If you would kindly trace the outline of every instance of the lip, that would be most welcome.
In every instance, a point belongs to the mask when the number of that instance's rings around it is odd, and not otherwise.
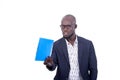
[[[68,33],[67,32],[63,32],[64,35],[68,35]]]

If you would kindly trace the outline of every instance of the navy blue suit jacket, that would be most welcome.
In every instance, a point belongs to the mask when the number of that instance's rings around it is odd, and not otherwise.
[[[97,61],[94,49],[94,47],[91,41],[88,40],[81,37],[77,36],[78,42],[78,59],[80,72],[83,79],[84,80],[97,80]],[[54,79],[55,80],[68,80],[69,73],[70,69],[69,59],[68,55],[67,46],[64,38],[62,38],[58,40],[54,43],[51,57],[53,58],[54,64],[52,67],[53,68],[47,68],[50,70],[54,70],[57,66],[57,70],[56,75]]]

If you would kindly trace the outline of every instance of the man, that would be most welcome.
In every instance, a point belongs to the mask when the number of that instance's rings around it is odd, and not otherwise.
[[[47,59],[43,62],[50,71],[55,70],[56,66],[57,68],[57,72],[55,77],[54,80],[97,80],[97,61],[94,49],[94,47],[91,41],[84,38],[80,37],[76,35],[75,30],[77,27],[76,20],[74,16],[69,14],[70,15],[65,15],[62,20],[60,26],[62,31],[63,37],[54,43],[51,57],[45,58]]]

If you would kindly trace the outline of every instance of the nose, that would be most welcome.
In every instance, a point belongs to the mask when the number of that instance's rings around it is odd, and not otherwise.
[[[62,30],[64,33],[68,32],[68,30],[69,29],[65,28]]]

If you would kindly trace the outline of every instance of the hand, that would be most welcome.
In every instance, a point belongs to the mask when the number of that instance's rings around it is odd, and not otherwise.
[[[44,64],[45,65],[49,67],[51,67],[53,64],[53,59],[49,56],[45,59]]]

